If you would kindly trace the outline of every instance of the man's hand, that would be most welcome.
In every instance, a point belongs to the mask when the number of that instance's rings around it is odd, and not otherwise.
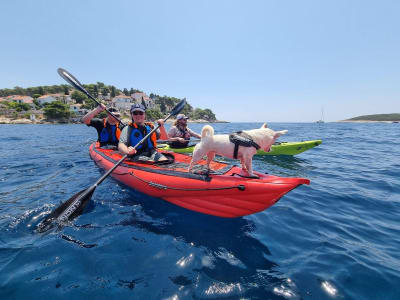
[[[164,120],[163,119],[159,119],[158,121],[157,119],[157,123],[161,126],[164,126]]]
[[[105,110],[106,108],[106,106],[105,105],[101,103],[97,108],[98,111],[101,112]]]
[[[129,155],[133,155],[137,153],[136,149],[130,146],[129,148],[128,146],[128,153]]]

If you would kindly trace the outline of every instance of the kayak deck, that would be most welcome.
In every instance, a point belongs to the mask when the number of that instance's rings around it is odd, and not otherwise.
[[[323,140],[309,140],[311,141],[295,142],[285,142],[277,143],[271,146],[271,150],[270,152],[266,152],[262,150],[258,150],[256,155],[296,155],[315,147],[321,144]]]

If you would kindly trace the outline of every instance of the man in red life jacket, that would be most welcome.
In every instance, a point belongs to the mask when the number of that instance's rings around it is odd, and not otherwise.
[[[160,129],[154,132],[141,144],[134,149],[133,147],[145,137],[154,127],[153,123],[144,121],[146,120],[146,108],[141,104],[133,104],[130,110],[132,119],[132,122],[122,130],[118,147],[120,152],[131,155],[131,159],[143,161],[154,161],[154,162],[167,160],[166,157],[157,151],[157,138],[168,139],[168,135],[165,129],[163,120],[161,119],[156,122],[160,125]]]
[[[98,136],[98,141],[101,147],[117,147],[118,145],[120,135],[123,128],[122,124],[115,118],[111,114],[107,113],[107,117],[103,119],[95,118],[95,116],[104,111],[106,107],[102,104],[96,108],[82,117],[81,121],[87,125],[93,127],[97,130]],[[118,118],[120,118],[120,113],[114,108],[107,109],[114,114]]]

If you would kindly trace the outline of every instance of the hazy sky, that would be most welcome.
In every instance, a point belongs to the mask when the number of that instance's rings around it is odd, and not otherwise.
[[[366,114],[400,112],[400,1],[332,1],[243,1],[189,1],[130,1],[73,0],[45,1],[12,0],[0,2],[0,88],[24,87],[65,83],[55,71],[59,66],[67,69],[83,83],[103,82],[120,88],[131,87],[158,94],[186,98],[195,107],[212,109],[219,119],[231,121],[254,121],[311,122],[320,119],[323,106],[326,121],[335,121]]]

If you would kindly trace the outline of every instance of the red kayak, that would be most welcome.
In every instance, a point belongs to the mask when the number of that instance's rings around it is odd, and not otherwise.
[[[221,217],[238,217],[255,213],[265,210],[277,202],[280,198],[293,189],[303,184],[309,184],[310,180],[303,178],[290,178],[280,177],[254,172],[259,178],[240,176],[241,168],[224,163],[215,161],[211,163],[212,172],[206,173],[206,160],[199,161],[193,173],[188,173],[187,169],[191,160],[191,156],[165,151],[160,151],[170,159],[170,163],[158,165],[141,162],[135,162],[127,159],[116,168],[111,175],[117,180],[138,191],[154,197],[158,197],[177,205],[198,212]],[[123,156],[117,151],[98,148],[94,142],[90,147],[90,156],[102,169],[109,170]]]

